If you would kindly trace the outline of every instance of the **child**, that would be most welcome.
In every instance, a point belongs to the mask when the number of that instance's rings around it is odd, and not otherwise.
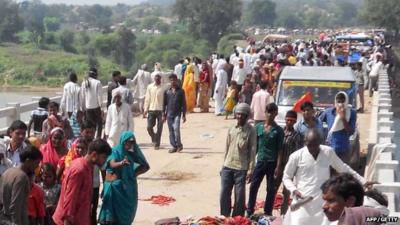
[[[232,113],[234,108],[237,103],[238,95],[238,87],[236,81],[232,80],[229,87],[225,101],[224,107],[225,115],[226,115],[225,119],[228,119],[228,116]]]
[[[67,119],[62,118],[58,113],[59,113],[59,104],[55,102],[50,102],[48,106],[48,117],[43,123],[42,132],[42,143],[47,143],[50,132],[53,128],[58,127],[62,128],[64,131],[66,139],[69,140],[73,138],[73,134],[72,129]]]
[[[46,214],[45,209],[44,197],[44,193],[41,187],[32,181],[34,176],[32,176],[31,183],[31,188],[30,193],[28,199],[28,208],[29,224],[32,225],[44,225],[44,219]]]
[[[62,182],[62,176],[64,171],[70,166],[72,161],[77,158],[85,156],[87,152],[87,144],[84,138],[80,137],[81,138],[76,139],[68,152],[65,156],[61,158],[57,168],[56,176],[58,180],[60,178],[61,184]]]
[[[38,108],[32,111],[30,121],[29,121],[27,133],[28,137],[30,137],[30,133],[32,125],[33,123],[33,130],[34,136],[40,136],[42,133],[42,126],[43,122],[47,119],[48,115],[48,111],[47,110],[50,100],[50,99],[46,97],[41,97],[38,103]]]
[[[60,186],[56,181],[56,171],[54,167],[50,164],[46,163],[42,165],[41,170],[42,183],[40,184],[43,189],[44,193],[44,200],[46,212],[45,221],[45,225],[54,225],[54,223],[52,219],[52,216],[56,208],[58,201],[61,187]]]

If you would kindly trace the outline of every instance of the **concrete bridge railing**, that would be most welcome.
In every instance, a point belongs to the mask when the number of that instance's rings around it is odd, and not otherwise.
[[[371,122],[368,145],[369,149],[368,154],[368,161],[364,176],[369,180],[372,180],[381,183],[373,186],[388,196],[389,209],[392,216],[400,216],[400,185],[399,178],[400,174],[398,174],[399,168],[399,163],[396,159],[396,154],[400,154],[397,150],[397,147],[393,140],[395,134],[395,130],[393,130],[394,120],[393,122],[392,100],[388,74],[380,75],[378,83],[378,91],[374,95],[371,116]]]
[[[32,101],[27,103],[7,103],[5,108],[1,108],[0,111],[0,118],[6,118],[6,127],[4,127],[0,128],[0,134],[5,134],[8,128],[11,124],[13,121],[21,119],[21,115],[24,113],[29,113],[38,107],[38,101],[40,97],[32,97]],[[62,93],[56,93],[57,96],[53,97],[50,98],[50,101],[54,101],[60,103],[62,97]],[[107,98],[103,97],[104,101],[102,107],[105,108],[107,103]],[[103,91],[105,97],[107,93],[107,86],[103,86]],[[23,121],[28,125],[29,121]]]

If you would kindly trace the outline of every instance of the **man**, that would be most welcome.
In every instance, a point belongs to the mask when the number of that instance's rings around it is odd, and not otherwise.
[[[96,133],[97,138],[100,138],[102,133],[103,119],[103,113],[101,109],[103,98],[102,87],[101,82],[97,79],[98,73],[96,68],[90,68],[88,76],[82,84],[81,90],[82,90],[82,108],[85,112],[85,119],[90,121],[96,125],[97,129],[97,135]]]
[[[107,158],[111,153],[111,149],[107,142],[100,139],[98,139],[89,144],[88,149],[88,154],[84,157],[79,158],[74,160],[69,168],[66,172],[62,183],[62,187],[60,196],[57,207],[53,216],[54,224],[61,225],[91,225],[91,207],[93,176],[94,165],[101,167],[105,162]]]
[[[158,150],[160,146],[162,131],[163,127],[162,114],[164,103],[164,95],[165,89],[161,83],[161,75],[157,73],[154,77],[154,82],[147,87],[145,100],[143,117],[144,119],[148,113],[147,124],[147,130],[151,138],[155,150]],[[153,128],[156,124],[157,121],[157,133],[154,132]]]
[[[217,116],[221,115],[224,110],[224,96],[225,98],[228,82],[228,76],[226,71],[227,69],[227,64],[223,64],[223,65],[217,72],[216,77],[217,81],[216,81],[214,94],[215,104],[215,112],[214,112]]]
[[[8,133],[11,138],[11,142],[7,145],[6,156],[7,158],[11,160],[13,167],[19,166],[20,162],[20,154],[24,151],[27,146],[25,142],[26,130],[27,132],[27,127],[25,123],[19,120],[15,120],[8,129]]]
[[[235,115],[237,120],[237,124],[229,129],[226,143],[226,147],[223,167],[220,173],[221,177],[221,185],[220,204],[221,214],[227,217],[244,216],[245,210],[245,196],[246,178],[250,178],[253,172],[254,168],[256,150],[257,140],[256,130],[250,125],[247,122],[251,113],[249,105],[245,103],[241,103],[236,106]],[[233,187],[235,191],[235,201],[232,212],[231,196]]]
[[[233,70],[232,80],[236,81],[238,86],[238,91],[240,92],[242,89],[242,87],[247,76],[247,71],[245,67],[244,66],[244,61],[243,59],[239,59],[239,61],[238,65],[235,66]]]
[[[311,201],[304,204],[297,210],[289,210],[284,220],[284,224],[299,225],[307,224],[308,225],[321,225],[325,219],[321,207],[322,203],[323,205],[322,194],[320,188],[323,182],[325,182],[330,176],[330,166],[340,173],[348,172],[363,184],[368,184],[364,178],[354,171],[346,164],[341,161],[330,146],[321,145],[322,141],[321,135],[317,129],[313,128],[308,131],[305,137],[305,147],[304,147],[290,155],[284,171],[283,180],[284,185],[294,197],[292,205],[297,203],[301,199],[305,199],[312,197]]]
[[[366,222],[367,217],[381,217],[381,210],[363,206],[364,194],[364,188],[352,175],[345,173],[331,178],[322,184],[321,189],[323,193],[323,197],[324,203],[322,208],[329,221],[338,221],[337,225],[377,225],[382,223],[374,222]]]
[[[29,225],[27,204],[30,191],[30,177],[33,176],[35,170],[38,166],[43,157],[40,151],[36,148],[32,146],[28,146],[20,155],[20,160],[21,164],[17,167],[11,168],[5,171],[2,175],[0,181],[0,204],[3,208],[0,211],[0,224]]]
[[[286,125],[284,128],[284,138],[282,150],[282,156],[279,163],[280,166],[279,171],[283,171],[288,161],[290,155],[304,146],[303,141],[303,136],[299,133],[295,131],[294,126],[297,120],[297,113],[291,110],[286,113],[285,119]],[[281,212],[280,210],[281,215],[285,215],[288,209],[289,204],[290,192],[283,186],[283,199],[281,207]],[[282,174],[278,174],[276,178],[275,190],[278,190],[282,181]]]
[[[182,76],[183,75],[182,72],[182,68],[184,61],[182,58],[181,61],[180,59],[177,65],[175,65],[174,70],[174,74],[176,74],[179,80],[182,81],[183,81]]]
[[[323,129],[323,125],[321,121],[315,116],[315,111],[314,106],[312,102],[307,101],[303,103],[300,107],[303,114],[303,118],[298,121],[295,125],[294,127],[295,131],[299,133],[300,133],[304,138],[309,129],[316,128],[320,133],[323,137],[324,132]]]
[[[267,193],[264,208],[264,213],[267,215],[272,215],[273,206],[276,193],[275,186],[275,177],[278,177],[282,173],[280,164],[282,156],[282,149],[284,137],[284,130],[274,121],[278,113],[278,106],[274,103],[270,103],[265,108],[266,121],[262,123],[258,123],[255,127],[257,135],[257,162],[251,180],[250,190],[248,204],[247,213],[250,217],[254,212],[258,190],[265,175],[267,182]]]
[[[77,83],[78,78],[76,74],[72,72],[72,73],[69,74],[69,82],[67,82],[64,86],[62,98],[60,104],[61,111],[66,114],[69,118],[71,118],[75,112],[75,117],[79,110],[80,112],[80,87]]]
[[[364,99],[364,86],[365,80],[364,82],[364,77],[362,69],[362,63],[358,61],[352,69],[356,79],[357,89],[357,95],[359,96],[360,102],[361,107],[357,110],[357,112],[362,113],[364,112],[364,104],[365,106]]]
[[[154,80],[156,75],[160,75],[161,79],[161,83],[163,84],[167,83],[163,80],[165,79],[163,74],[161,70],[161,63],[157,62],[156,62],[154,66],[154,70],[151,74],[151,79]]]
[[[111,80],[108,84],[107,95],[107,109],[111,103],[112,105],[112,91],[119,86],[118,82],[120,75],[121,77],[121,72],[119,71],[113,71],[112,76],[112,82]]]
[[[182,151],[183,147],[181,142],[180,127],[181,116],[184,124],[186,121],[186,106],[185,93],[183,89],[179,87],[177,76],[175,74],[171,74],[169,77],[171,85],[171,88],[166,91],[164,95],[164,102],[163,121],[167,121],[168,126],[169,130],[169,135],[170,143],[172,147],[169,151],[169,153],[173,153]]]
[[[328,126],[328,133],[326,142],[333,148],[338,156],[344,163],[349,164],[352,152],[350,141],[350,136],[355,132],[356,126],[357,115],[356,111],[349,106],[348,97],[345,92],[338,92],[335,97],[335,106],[327,109],[321,114],[320,119],[322,122],[326,122]]]
[[[114,89],[113,94],[114,103],[108,108],[105,126],[105,136],[104,140],[106,140],[111,147],[116,147],[119,143],[120,135],[125,131],[134,131],[134,125],[133,118],[130,105],[123,101],[121,92],[117,89]]]
[[[261,81],[260,84],[260,90],[255,93],[254,93],[251,104],[251,109],[253,113],[253,117],[255,124],[263,122],[266,120],[265,111],[266,106],[270,103],[269,102],[270,95],[267,90],[268,86],[268,82],[266,81]]]
[[[376,62],[372,61],[371,60],[372,66],[369,75],[369,83],[368,88],[369,92],[369,96],[372,97],[374,91],[377,90],[378,81],[379,73],[382,69],[382,67],[384,67],[382,60],[382,55],[378,54],[376,56]]]
[[[139,110],[141,114],[144,112],[144,103],[146,92],[146,90],[149,84],[152,83],[150,72],[147,71],[147,65],[143,64],[137,73],[132,81],[132,84],[135,89],[135,96],[138,100],[139,104]]]
[[[48,104],[50,103],[50,99],[46,97],[41,97],[38,102],[38,108],[32,111],[31,114],[30,119],[27,130],[27,134],[28,138],[30,137],[30,133],[32,125],[33,125],[33,133],[35,137],[41,137],[42,133],[42,125],[44,121],[48,118],[48,113],[47,108],[48,110]]]
[[[114,97],[114,93],[119,92],[121,97],[122,97],[122,101],[129,105],[129,107],[131,107],[134,101],[132,93],[128,87],[127,86],[127,78],[124,76],[120,76],[118,81],[120,86],[113,90],[112,93]],[[114,99],[112,97],[112,101],[111,104],[114,103]]]
[[[369,83],[368,70],[368,59],[366,57],[366,52],[361,52],[361,56],[359,60],[359,61],[362,65],[362,72],[364,79],[364,85],[363,90],[367,90],[368,88]]]

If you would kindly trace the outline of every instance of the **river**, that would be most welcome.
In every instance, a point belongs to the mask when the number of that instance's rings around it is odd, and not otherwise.
[[[19,103],[23,104],[24,103],[31,102],[33,97],[53,97],[57,94],[53,91],[33,91],[30,89],[16,89],[12,88],[14,89],[0,89],[0,108],[6,107],[7,102],[8,103]],[[29,120],[30,111],[21,115],[21,120],[25,121]],[[0,121],[0,128],[6,127],[7,126],[5,118],[1,118]]]

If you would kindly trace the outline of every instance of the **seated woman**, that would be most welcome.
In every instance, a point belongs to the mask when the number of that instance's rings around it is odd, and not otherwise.
[[[100,211],[99,220],[100,224],[109,224],[130,225],[134,220],[137,208],[138,200],[137,176],[148,171],[150,167],[143,154],[136,142],[133,132],[129,131],[124,131],[121,135],[119,145],[113,148],[112,154],[110,155],[105,164],[106,174],[103,190],[103,204]]]

